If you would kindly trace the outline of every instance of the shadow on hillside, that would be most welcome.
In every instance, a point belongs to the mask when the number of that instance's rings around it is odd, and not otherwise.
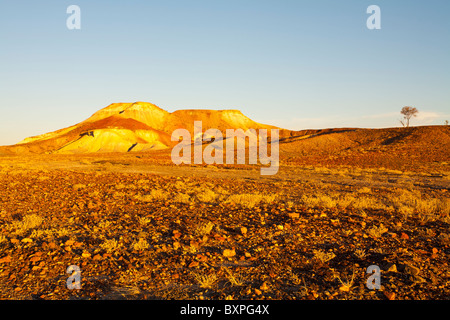
[[[412,130],[408,130],[406,131],[401,133],[393,137],[387,139],[380,143],[384,146],[399,142],[412,134]],[[407,129],[411,129],[409,128],[404,128]]]
[[[291,143],[300,140],[313,138],[319,136],[331,134],[336,133],[350,132],[358,130],[357,128],[342,128],[340,129],[327,129],[309,130],[293,131],[291,132],[291,136],[287,137],[279,138],[279,142],[287,143]]]

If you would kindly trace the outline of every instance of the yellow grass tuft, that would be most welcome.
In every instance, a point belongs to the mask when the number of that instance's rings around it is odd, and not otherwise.
[[[200,192],[201,193],[196,194],[196,198],[201,202],[208,203],[213,202],[216,200],[217,196],[214,191],[213,191],[209,189],[205,189]]]
[[[209,289],[213,288],[216,284],[218,280],[217,276],[215,273],[207,274],[202,274],[194,272],[192,272],[192,274],[197,283],[199,284],[201,288],[208,289]]]
[[[137,251],[142,251],[148,249],[150,246],[148,242],[144,239],[143,238],[139,238],[139,240],[133,244],[133,248]]]
[[[147,202],[151,202],[157,200],[165,200],[169,198],[170,196],[171,195],[167,192],[163,190],[159,189],[154,189],[149,193],[151,194],[141,195],[135,195],[134,198],[140,201]]]
[[[109,253],[111,253],[118,249],[120,246],[117,240],[113,239],[106,239],[101,245],[100,243],[100,247]]]
[[[269,195],[265,195],[257,193],[253,193],[251,194],[234,194],[229,196],[225,202],[243,206],[244,207],[248,208],[252,208],[261,203],[270,203],[276,200],[276,195],[271,194]]]
[[[25,233],[27,231],[38,227],[42,224],[43,220],[43,218],[35,214],[31,214],[26,216],[21,220],[23,221],[15,221],[13,222],[12,226],[13,232],[14,230],[16,234],[21,235]]]

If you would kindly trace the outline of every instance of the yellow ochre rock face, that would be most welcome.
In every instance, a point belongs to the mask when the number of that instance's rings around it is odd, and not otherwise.
[[[13,153],[70,153],[123,152],[154,150],[167,148],[174,144],[171,140],[172,132],[177,129],[187,129],[193,137],[194,121],[202,121],[203,132],[210,128],[215,128],[225,132],[226,129],[269,129],[277,127],[262,124],[255,122],[244,115],[238,110],[216,110],[200,109],[178,110],[170,113],[151,103],[145,102],[136,102],[132,103],[113,103],[108,106],[97,111],[92,116],[78,124],[52,132],[24,139],[16,145],[9,148]]]

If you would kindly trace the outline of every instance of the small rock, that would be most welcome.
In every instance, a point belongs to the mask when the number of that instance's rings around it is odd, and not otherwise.
[[[226,249],[223,251],[223,255],[226,257],[232,257],[236,255],[236,253],[234,249]]]
[[[36,262],[40,260],[40,256],[32,256],[34,257],[30,258],[31,263],[32,262]]]
[[[12,259],[11,256],[7,255],[9,256],[6,256],[0,259],[0,263],[7,263],[11,262]]]
[[[260,287],[261,290],[264,291],[268,290],[270,288],[268,287],[266,282],[263,282],[263,283]]]
[[[206,262],[208,259],[205,255],[199,254],[197,254],[196,259],[201,262]]]
[[[395,294],[396,293],[392,292],[385,291],[383,292],[387,299],[391,300],[395,300]]]
[[[330,222],[335,226],[339,225],[339,219],[330,219]],[[364,225],[365,227],[365,224]]]
[[[241,227],[240,230],[241,234],[244,235],[246,234],[248,230],[247,229],[246,227]]]
[[[82,255],[82,257],[87,258],[91,257],[91,254],[88,252],[83,252]]]
[[[78,248],[83,246],[83,243],[81,242],[74,242],[73,246]]]
[[[263,292],[257,289],[255,289],[255,292],[257,295],[261,295],[262,293]]]
[[[405,273],[409,274],[413,276],[417,276],[419,274],[420,270],[420,269],[411,265],[406,265],[405,268]]]
[[[392,265],[388,268],[387,272],[397,272],[398,270],[397,271],[397,266],[394,264]]]
[[[21,241],[25,243],[31,243],[34,241],[30,238],[23,238]]]
[[[293,219],[299,218],[299,213],[295,212],[291,212],[287,214],[289,215],[288,216]]]
[[[341,291],[346,292],[350,291],[350,287],[346,285],[342,285],[339,289]]]
[[[55,249],[59,246],[54,242],[50,242],[48,245],[49,248],[51,249]]]
[[[408,240],[409,238],[409,236],[405,233],[401,233],[401,234],[400,238],[403,239],[404,239]]]
[[[421,277],[416,275],[416,276],[413,277],[413,281],[416,283],[423,283],[427,281],[425,279]]]

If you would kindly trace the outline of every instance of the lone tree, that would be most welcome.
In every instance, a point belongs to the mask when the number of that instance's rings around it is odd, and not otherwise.
[[[409,123],[411,118],[414,117],[416,117],[418,112],[417,108],[408,106],[404,106],[406,107],[403,107],[400,113],[404,116],[402,121],[401,119],[400,122],[403,126],[404,127],[409,127]]]

